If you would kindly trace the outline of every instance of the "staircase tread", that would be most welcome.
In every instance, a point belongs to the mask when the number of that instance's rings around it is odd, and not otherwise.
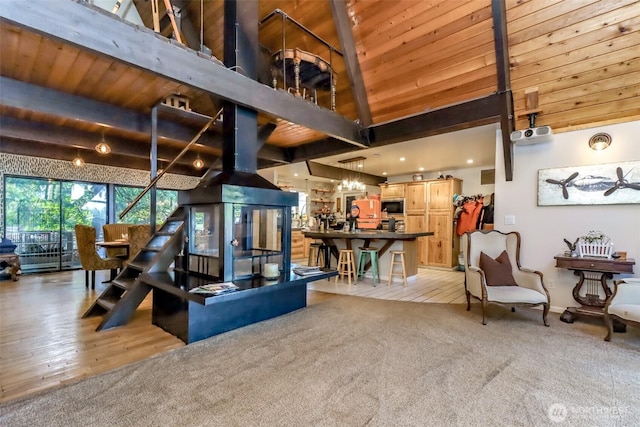
[[[100,296],[97,300],[96,302],[101,306],[105,308],[109,311],[113,310],[113,309],[118,301],[120,301],[120,298],[116,297],[110,297]]]
[[[127,290],[134,284],[137,278],[135,277],[118,277],[112,281],[112,284],[121,288]]]

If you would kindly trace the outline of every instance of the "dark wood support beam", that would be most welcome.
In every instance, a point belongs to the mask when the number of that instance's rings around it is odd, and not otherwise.
[[[1,116],[0,121],[0,137],[17,141],[23,146],[28,146],[31,142],[50,144],[54,146],[45,151],[40,153],[40,156],[48,155],[50,151],[59,151],[70,150],[72,155],[79,149],[85,151],[94,151],[96,144],[100,141],[95,133],[43,123],[39,123],[6,116]],[[110,136],[107,141],[114,153],[131,158],[149,160],[149,143],[137,143],[130,140]],[[173,160],[181,150],[160,146],[158,150],[158,160],[167,163]],[[191,165],[197,156],[196,152],[189,152],[179,161],[186,166]],[[218,156],[200,152],[200,156],[207,164],[215,161]],[[16,154],[21,154],[16,152],[19,147],[12,149]],[[30,155],[26,151],[24,155]]]
[[[367,185],[376,186],[386,181],[386,178],[361,172],[353,171],[342,168],[330,166],[310,161],[307,161],[306,164],[310,175],[313,176],[334,179],[339,181],[350,178],[354,175],[361,181]]]
[[[52,150],[51,145],[34,141],[11,140],[0,136],[0,145],[3,153],[36,157],[42,157],[46,155],[46,158],[71,162],[71,159],[77,154],[77,150],[72,151],[64,150]],[[140,170],[149,171],[149,158],[137,158],[111,153],[107,156],[101,155],[94,151],[82,151],[80,154],[84,161],[89,164],[98,164],[108,166],[117,166]],[[199,176],[203,171],[196,171],[192,165],[178,164],[170,172],[174,174],[192,176]]]
[[[510,135],[515,130],[513,108],[513,98],[510,83],[510,69],[509,60],[508,37],[506,15],[506,5],[504,0],[492,0],[492,10],[494,37],[498,83],[498,93],[500,97],[500,118],[504,157],[505,175],[506,181],[513,181],[513,150]]]
[[[352,92],[360,123],[362,126],[367,127],[372,124],[372,117],[368,101],[366,90],[359,65],[355,43],[346,6],[344,0],[329,0],[338,36],[340,41],[348,77],[351,85]]]
[[[500,95],[492,94],[485,97],[429,111],[382,125],[374,126],[369,128],[372,148],[413,139],[450,132],[497,122],[500,117]]]
[[[361,127],[353,121],[336,113],[262,84],[226,67],[214,58],[206,58],[183,46],[175,44],[147,29],[128,24],[97,8],[84,4],[68,1],[61,2],[41,1],[24,2],[20,0],[5,0],[0,11],[0,21],[11,24],[110,58],[168,79],[221,97],[230,102],[316,130],[358,146],[366,146],[367,142],[360,133]],[[139,55],[142,45],[148,54]]]
[[[42,87],[0,76],[0,105],[14,109],[23,110],[90,123],[95,123],[144,136],[149,137],[151,130],[151,122],[148,114],[143,114],[136,111]],[[161,120],[158,124],[159,140],[172,140],[187,143],[211,117],[166,106],[158,105]],[[274,146],[264,145],[258,153],[259,157],[283,163],[287,162],[284,150]],[[198,143],[218,150],[222,150],[222,139],[220,135],[207,132],[201,138]],[[173,116],[182,120],[187,119],[193,122],[194,127],[169,121]],[[222,129],[217,129],[220,134]]]

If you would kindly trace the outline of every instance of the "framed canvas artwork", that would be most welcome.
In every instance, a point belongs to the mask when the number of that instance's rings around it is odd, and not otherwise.
[[[631,204],[640,204],[640,161],[546,169],[538,170],[538,206],[575,205]]]

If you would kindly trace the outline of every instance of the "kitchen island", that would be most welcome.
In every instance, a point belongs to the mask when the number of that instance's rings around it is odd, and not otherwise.
[[[394,250],[405,251],[405,265],[407,280],[416,279],[418,262],[417,237],[432,236],[434,232],[391,232],[383,230],[361,230],[350,232],[328,230],[330,231],[305,231],[303,235],[307,238],[322,240],[324,244],[329,245],[334,257],[338,258],[340,249],[352,249],[357,263],[360,247],[378,247],[379,265],[379,272],[381,280],[388,280],[388,276],[390,264],[390,251]],[[371,262],[368,262],[364,269],[369,270]],[[354,240],[363,241],[362,245],[358,242],[354,244]]]

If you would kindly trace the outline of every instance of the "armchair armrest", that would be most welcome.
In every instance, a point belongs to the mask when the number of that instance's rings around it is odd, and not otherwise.
[[[515,280],[518,286],[534,290],[543,294],[548,295],[548,293],[543,283],[542,276],[540,272],[536,271],[526,268],[521,268],[514,271],[513,274]]]
[[[610,305],[623,304],[640,304],[640,282],[616,282],[613,295],[611,298]]]
[[[468,266],[468,264],[465,268],[466,280],[466,290],[478,298],[482,298],[483,292],[483,288],[485,285],[485,281],[484,272],[480,268],[473,266]]]

